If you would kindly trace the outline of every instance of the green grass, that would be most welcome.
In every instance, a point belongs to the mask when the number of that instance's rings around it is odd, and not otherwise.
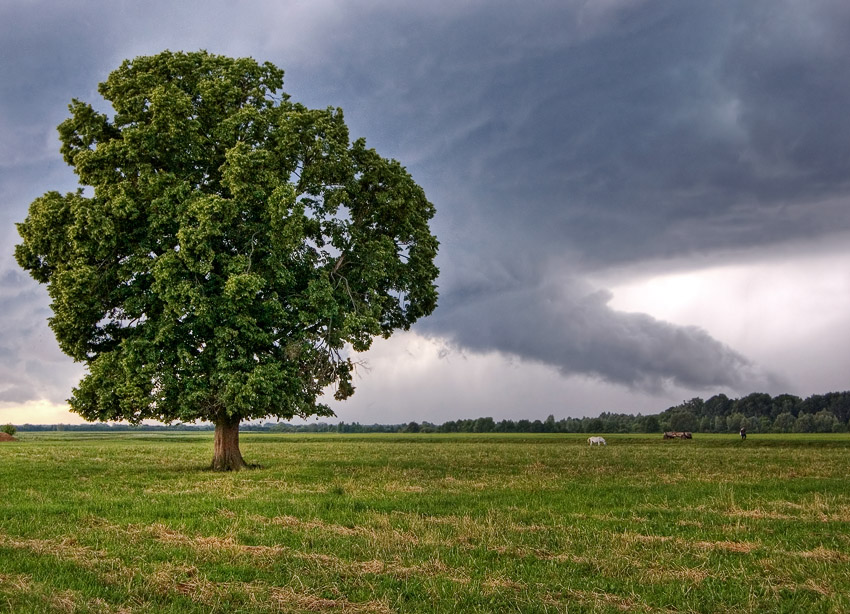
[[[0,444],[0,611],[130,613],[155,612],[688,612],[850,612],[850,435],[752,435],[745,443],[732,436],[697,435],[694,441],[663,441],[660,436],[606,436],[609,446],[589,448],[583,435],[242,435],[242,454],[262,468],[229,475],[206,471],[212,452],[211,434],[18,433],[20,441]]]

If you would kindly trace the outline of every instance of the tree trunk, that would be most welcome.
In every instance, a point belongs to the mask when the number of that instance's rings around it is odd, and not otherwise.
[[[237,471],[247,467],[239,448],[239,428],[240,418],[223,416],[215,421],[214,450],[214,457],[210,468],[217,471]]]

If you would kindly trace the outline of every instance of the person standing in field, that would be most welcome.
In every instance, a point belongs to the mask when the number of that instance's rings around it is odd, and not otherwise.
[[[741,427],[740,432],[741,439],[744,440],[746,439],[746,429],[745,427]]]

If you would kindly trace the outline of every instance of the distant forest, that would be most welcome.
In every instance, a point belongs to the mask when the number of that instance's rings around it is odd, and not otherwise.
[[[412,422],[395,425],[347,423],[332,424],[320,422],[299,425],[283,422],[245,423],[240,427],[243,432],[305,432],[384,433],[415,432],[432,433],[655,433],[666,431],[687,431],[705,433],[738,433],[742,426],[750,433],[802,433],[847,432],[850,427],[850,392],[844,391],[811,396],[805,399],[787,394],[772,397],[765,393],[754,393],[738,399],[731,399],[722,393],[705,400],[697,397],[657,414],[649,415],[603,412],[599,417],[567,418],[556,420],[552,414],[544,420],[495,420],[490,417],[453,420],[437,425],[429,422]],[[78,425],[36,425],[26,424],[16,427],[21,431],[201,431],[214,429],[211,424],[136,425],[93,423]]]

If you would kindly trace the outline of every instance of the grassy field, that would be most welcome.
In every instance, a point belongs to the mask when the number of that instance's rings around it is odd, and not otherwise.
[[[663,441],[660,436],[606,436],[609,446],[589,448],[584,437],[565,435],[242,435],[242,454],[263,467],[231,475],[205,471],[213,452],[210,434],[19,434],[21,441],[0,444],[0,611],[127,613],[168,612],[329,612],[352,613],[427,612],[850,612],[850,435],[752,435],[745,443],[732,436],[697,435],[694,441]]]

